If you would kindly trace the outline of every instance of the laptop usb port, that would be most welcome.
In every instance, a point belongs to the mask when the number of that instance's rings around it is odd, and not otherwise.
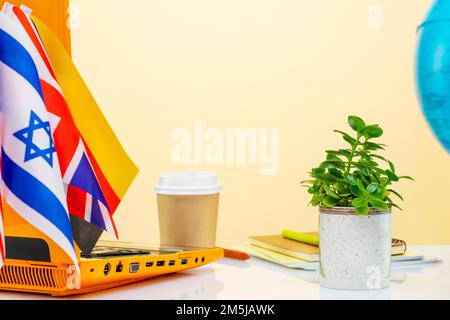
[[[160,267],[165,265],[165,261],[157,261],[157,267]]]
[[[139,263],[133,263],[131,264],[130,265],[129,272],[132,273],[137,273],[139,270]]]
[[[169,262],[169,266],[174,266],[175,265],[175,261],[174,260],[170,260]]]
[[[153,266],[153,262],[147,262],[146,265],[146,267],[152,267]]]
[[[186,265],[187,263],[187,259],[182,259],[181,261],[181,265]]]

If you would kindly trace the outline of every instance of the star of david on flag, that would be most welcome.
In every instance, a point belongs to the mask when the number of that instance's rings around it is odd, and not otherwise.
[[[56,151],[55,145],[53,140],[49,121],[45,122],[40,119],[35,112],[31,111],[29,126],[15,133],[14,132],[14,136],[24,143],[26,146],[24,163],[34,159],[42,157],[52,168],[53,166],[53,155]],[[43,149],[37,144],[36,139],[39,139],[41,143],[45,143]],[[40,133],[40,137],[36,138],[36,135]]]

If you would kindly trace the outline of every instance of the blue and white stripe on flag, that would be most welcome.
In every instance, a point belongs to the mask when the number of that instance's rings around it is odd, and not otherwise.
[[[53,139],[56,121],[52,115],[48,113],[44,102],[37,68],[27,48],[31,41],[23,30],[4,14],[0,12],[0,113],[2,114],[1,133],[2,185],[4,199],[12,208],[28,222],[48,236],[63,249],[74,264],[78,267],[77,257],[75,252],[63,181]]]

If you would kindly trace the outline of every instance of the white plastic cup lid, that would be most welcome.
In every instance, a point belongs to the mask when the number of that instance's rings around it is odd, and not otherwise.
[[[189,171],[174,173],[167,173],[160,176],[159,183],[154,189],[157,194],[168,195],[208,195],[220,193],[223,189],[222,185],[219,181],[217,174],[210,172],[193,171]]]

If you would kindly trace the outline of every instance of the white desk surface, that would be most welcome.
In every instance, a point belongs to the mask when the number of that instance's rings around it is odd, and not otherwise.
[[[225,259],[204,267],[180,273],[157,278],[122,287],[91,294],[73,297],[69,299],[126,299],[149,300],[161,299],[168,300],[193,300],[197,299],[216,300],[250,300],[255,299],[274,300],[285,299],[289,300],[318,299],[450,299],[450,246],[417,246],[410,249],[428,256],[442,259],[443,263],[413,269],[401,270],[394,270],[390,289],[378,291],[340,291],[325,289],[321,289],[318,283],[318,274],[311,272],[292,270],[253,258],[247,262]],[[41,295],[0,292],[0,299],[52,299],[54,298]]]

